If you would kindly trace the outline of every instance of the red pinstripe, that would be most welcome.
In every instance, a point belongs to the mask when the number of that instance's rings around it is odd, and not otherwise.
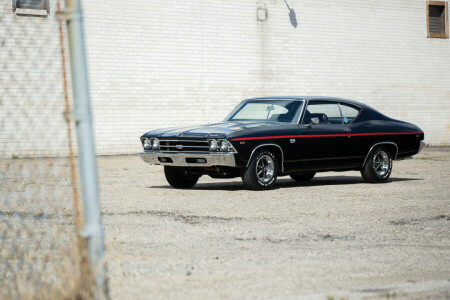
[[[362,136],[385,135],[406,135],[419,134],[423,134],[423,132],[381,132],[376,133],[360,133],[332,134],[326,134],[304,135],[294,135],[274,136],[252,137],[237,138],[231,139],[229,140],[232,141],[257,140],[264,139],[273,139],[296,138],[301,138],[324,137],[339,137],[350,136],[348,137],[355,136]]]

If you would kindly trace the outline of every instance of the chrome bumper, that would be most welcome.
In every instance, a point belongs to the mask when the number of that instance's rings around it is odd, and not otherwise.
[[[426,146],[426,143],[423,139],[422,141],[421,139],[419,148],[418,153],[420,153],[422,149]]]
[[[149,152],[140,152],[139,155],[143,161],[149,164],[160,165],[174,166],[187,167],[200,167],[223,166],[235,167],[236,163],[234,153],[221,153],[199,152],[195,153],[175,152],[147,151]],[[197,160],[203,161],[198,163]]]

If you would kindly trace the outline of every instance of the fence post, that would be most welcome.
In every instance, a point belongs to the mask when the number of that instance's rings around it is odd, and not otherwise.
[[[95,291],[95,297],[98,299],[104,296],[108,298],[108,291],[104,263],[103,259],[104,255],[103,232],[100,216],[96,160],[93,135],[88,82],[88,78],[83,30],[81,4],[79,0],[65,0],[65,17],[67,25],[74,99],[74,109],[73,116],[76,121],[78,143],[80,178],[84,211],[84,224],[82,232],[82,236],[87,240],[88,251],[89,255],[90,275],[94,278],[96,286]]]

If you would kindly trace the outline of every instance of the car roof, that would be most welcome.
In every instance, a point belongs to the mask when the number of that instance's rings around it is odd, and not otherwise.
[[[297,100],[318,101],[333,101],[346,103],[355,105],[364,108],[369,108],[368,106],[360,102],[348,99],[340,98],[336,97],[320,96],[273,96],[271,97],[257,97],[253,98],[245,99],[245,101],[256,100]]]

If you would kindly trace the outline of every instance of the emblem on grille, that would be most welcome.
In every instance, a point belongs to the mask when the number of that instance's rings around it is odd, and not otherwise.
[[[183,145],[176,145],[176,147],[179,151],[180,150],[183,148]]]

